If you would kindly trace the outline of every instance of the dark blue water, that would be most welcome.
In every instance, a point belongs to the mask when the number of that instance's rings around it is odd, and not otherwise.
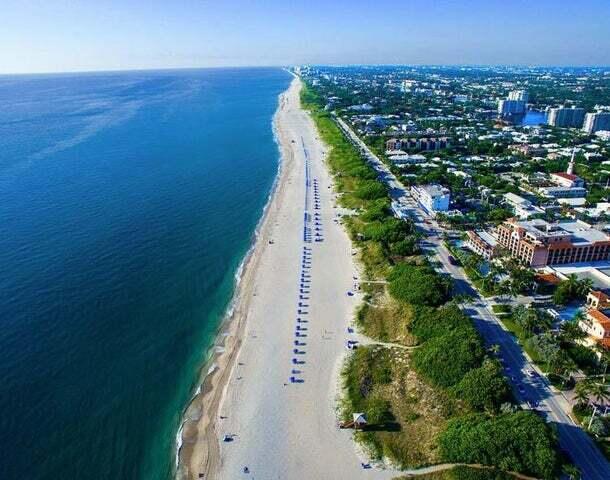
[[[536,126],[546,124],[547,117],[546,116],[546,112],[542,111],[532,110],[528,110],[521,121],[519,125],[528,126]]]
[[[277,172],[278,156],[271,125],[279,93],[288,87],[290,76],[280,69],[213,70],[0,77],[0,459],[0,479],[167,479],[173,473],[175,437],[182,411],[194,387],[202,360],[231,297],[235,272],[247,249]]]

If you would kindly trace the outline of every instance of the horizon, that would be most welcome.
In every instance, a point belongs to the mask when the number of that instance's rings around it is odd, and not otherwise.
[[[508,4],[498,1],[472,0],[458,4],[442,0],[431,5],[423,0],[380,0],[372,6],[362,0],[338,0],[329,5],[315,0],[308,2],[297,0],[286,6],[281,0],[255,2],[231,0],[218,4],[207,1],[181,0],[170,5],[158,0],[144,3],[139,0],[109,0],[102,5],[82,0],[59,0],[54,2],[6,0],[5,27],[0,33],[0,43],[12,46],[0,52],[0,74],[68,73],[196,68],[281,66],[290,65],[464,65],[583,66],[610,66],[610,4],[601,0],[585,0],[581,2],[541,0],[535,4],[520,0]]]
[[[288,69],[300,66],[309,66],[327,68],[388,67],[398,68],[402,67],[419,68],[435,68],[456,67],[477,69],[492,68],[552,69],[610,69],[610,64],[575,65],[563,64],[489,64],[415,64],[399,63],[395,64],[383,63],[352,63],[348,64],[316,63],[302,64],[284,65],[280,64],[258,65],[238,65],[165,67],[109,69],[89,70],[46,71],[24,72],[10,72],[0,73],[0,77],[21,76],[36,76],[59,75],[116,73],[157,72],[164,72],[199,70],[258,69],[265,69],[269,68]]]

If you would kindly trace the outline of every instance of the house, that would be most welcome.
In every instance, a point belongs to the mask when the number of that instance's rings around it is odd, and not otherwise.
[[[591,308],[586,311],[584,316],[580,319],[578,324],[581,329],[587,334],[587,338],[584,343],[592,346],[599,344],[606,348],[610,348],[610,319],[608,316],[610,312],[608,309],[599,310],[595,308]]]
[[[610,297],[603,292],[598,290],[592,291],[587,295],[586,303],[587,307],[592,308],[599,310],[607,308],[610,308]]]

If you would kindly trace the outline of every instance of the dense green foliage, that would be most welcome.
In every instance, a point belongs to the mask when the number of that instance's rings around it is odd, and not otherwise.
[[[516,477],[508,473],[492,468],[478,468],[460,465],[453,468],[437,472],[417,476],[417,480],[515,480]],[[400,479],[394,479],[397,480],[406,480],[414,477],[400,477]]]
[[[558,458],[555,450],[556,438],[541,418],[531,412],[519,412],[490,418],[480,414],[469,415],[451,420],[445,432],[441,434],[439,441],[443,458],[449,462],[477,463],[497,466],[505,470],[525,472],[538,477],[548,479],[553,478],[558,464]]]
[[[412,358],[415,369],[434,383],[443,387],[449,387],[458,383],[470,370],[480,366],[484,355],[484,349],[480,338],[472,326],[455,329],[438,337],[433,338],[414,351]]]
[[[364,329],[383,341],[398,341],[409,346],[419,342],[418,348],[408,351],[386,346],[361,347],[351,355],[342,372],[346,394],[341,412],[346,420],[355,411],[365,411],[373,427],[357,434],[372,450],[378,458],[387,457],[399,465],[420,465],[432,461],[479,463],[532,474],[547,478],[554,472],[557,461],[554,452],[555,440],[546,425],[536,416],[522,412],[497,415],[500,405],[511,397],[497,362],[487,356],[483,344],[470,319],[453,303],[442,306],[450,297],[452,283],[429,266],[425,258],[411,256],[417,253],[417,235],[412,222],[401,221],[392,217],[387,190],[351,143],[346,140],[330,115],[321,108],[324,103],[313,89],[305,87],[302,92],[302,103],[309,107],[321,137],[329,147],[327,162],[333,174],[341,205],[355,212],[344,220],[354,244],[358,247],[366,278],[374,280],[388,279],[387,291],[378,281],[365,286],[369,301],[358,311],[358,323],[375,322],[375,328]],[[459,468],[451,471],[451,480],[504,480],[507,476],[491,470]],[[485,220],[500,221],[509,213],[499,208],[489,208],[467,220],[474,223]],[[469,188],[461,179],[449,174],[449,181],[464,192]],[[387,299],[383,306],[376,305],[375,298]],[[487,412],[462,416],[466,412],[482,412]],[[447,428],[447,419],[454,417]]]
[[[484,410],[492,412],[497,412],[501,404],[509,400],[510,396],[509,386],[501,373],[501,367],[498,361],[486,360],[481,367],[471,370],[465,374],[458,384],[454,387],[453,391],[457,398],[461,399],[468,403],[473,410]]]
[[[432,338],[444,335],[454,330],[464,328],[468,329],[472,327],[471,320],[454,304],[449,304],[437,309],[425,307],[420,307],[416,309],[416,314],[412,322],[411,327],[412,332],[423,342]]]
[[[438,306],[447,300],[451,285],[449,281],[442,277],[430,267],[424,266],[420,267],[406,264],[399,264],[392,271],[388,277],[389,282],[389,292],[395,298],[401,301],[415,305],[419,305]]]

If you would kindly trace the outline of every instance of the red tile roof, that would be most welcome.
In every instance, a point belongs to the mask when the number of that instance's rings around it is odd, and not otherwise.
[[[565,173],[566,172],[558,172],[552,174],[569,180],[575,181],[579,178],[577,175]]]
[[[598,310],[594,309],[591,309],[587,311],[587,315],[591,317],[595,320],[601,325],[604,330],[610,330],[610,318],[608,318],[605,314]]]

